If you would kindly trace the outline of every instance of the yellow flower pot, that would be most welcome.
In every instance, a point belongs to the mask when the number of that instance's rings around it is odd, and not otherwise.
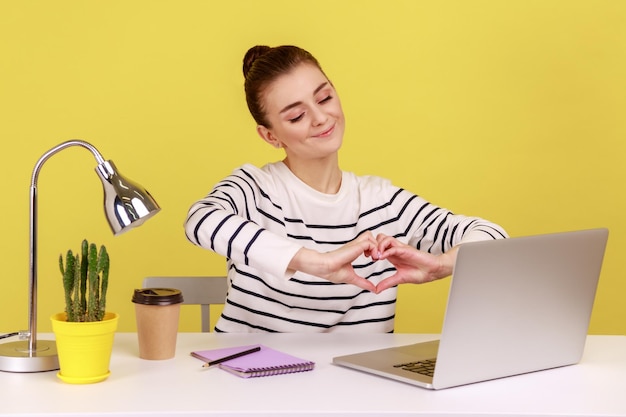
[[[60,369],[57,375],[64,382],[74,384],[86,384],[99,382],[105,380],[110,374],[109,366],[115,332],[117,328],[119,316],[115,313],[106,313],[103,320],[98,322],[66,322],[66,313],[60,313],[51,316],[52,327],[56,340]]]

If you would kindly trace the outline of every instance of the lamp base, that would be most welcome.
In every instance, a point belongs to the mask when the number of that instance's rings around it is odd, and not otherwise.
[[[28,341],[20,341],[0,344],[0,371],[21,373],[36,372],[43,372],[56,370],[60,369],[55,341],[43,340],[37,340],[36,345],[36,351],[29,351]]]

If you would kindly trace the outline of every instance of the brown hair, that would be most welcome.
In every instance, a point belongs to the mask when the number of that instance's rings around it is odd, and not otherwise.
[[[266,117],[265,110],[262,104],[262,96],[266,88],[277,78],[282,75],[287,73],[302,63],[308,63],[314,65],[323,72],[319,63],[310,53],[303,49],[295,46],[287,45],[275,47],[271,47],[263,45],[258,45],[249,49],[245,55],[243,61],[243,73],[245,78],[244,87],[246,97],[246,101],[250,112],[256,123],[267,127],[271,127]]]

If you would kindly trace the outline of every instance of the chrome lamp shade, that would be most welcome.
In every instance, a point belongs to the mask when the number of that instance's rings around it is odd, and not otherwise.
[[[82,140],[71,140],[62,143],[51,149],[42,156],[35,165],[32,176],[30,190],[30,270],[29,327],[28,331],[17,332],[23,340],[0,344],[0,371],[15,372],[41,372],[59,369],[59,365],[55,342],[46,340],[37,341],[37,232],[38,226],[37,181],[42,165],[54,154],[68,147],[80,146],[89,150],[98,162],[96,171],[103,185],[105,214],[114,235],[118,235],[133,227],[140,225],[159,211],[160,207],[146,189],[121,175],[112,161],[106,161],[94,146]]]
[[[106,216],[114,235],[118,235],[132,228],[140,225],[146,220],[150,218],[160,210],[159,206],[146,189],[121,175],[112,161],[101,162],[97,167],[96,170],[102,182],[104,191],[104,207]]]

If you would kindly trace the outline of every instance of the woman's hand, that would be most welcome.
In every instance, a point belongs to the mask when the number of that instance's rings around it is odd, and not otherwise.
[[[355,285],[365,290],[378,293],[400,284],[407,283],[421,284],[449,276],[452,272],[456,258],[457,247],[441,255],[434,255],[420,251],[413,247],[402,243],[393,237],[380,234],[375,239],[369,230],[353,241],[333,251],[322,253],[305,248],[299,250],[289,264],[289,269],[299,271],[326,279],[335,283],[343,283]],[[351,263],[361,255],[369,256],[374,260],[388,260],[396,269],[396,273],[380,282],[375,286],[368,280],[356,274]]]
[[[323,278],[335,283],[343,283],[355,285],[365,290],[377,293],[376,286],[366,279],[356,274],[351,263],[361,255],[370,256],[376,248],[377,244],[376,240],[371,232],[365,232],[357,238],[338,249],[325,253],[321,253],[311,249],[303,248],[299,250],[289,264],[289,269],[300,271],[305,273]]]
[[[393,237],[381,234],[377,236],[377,248],[371,252],[373,259],[380,260],[386,259],[396,267],[396,273],[380,282],[376,287],[376,293],[379,293],[387,289],[403,283],[412,283],[419,284],[435,280],[446,277],[452,274],[453,269],[456,258],[457,249],[456,247],[441,255],[434,255],[424,252],[418,250],[414,247],[402,243]]]

